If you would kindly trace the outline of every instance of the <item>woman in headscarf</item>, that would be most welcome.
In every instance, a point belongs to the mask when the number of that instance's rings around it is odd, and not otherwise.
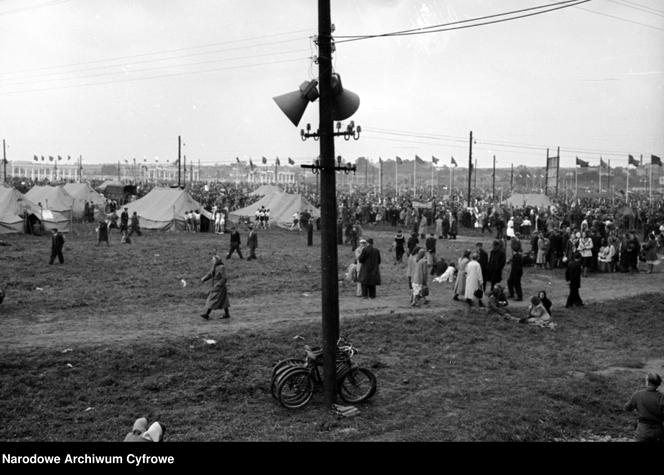
[[[230,318],[229,309],[229,303],[226,286],[227,279],[224,265],[219,255],[212,256],[212,268],[205,276],[201,278],[201,282],[212,280],[212,288],[208,295],[205,307],[204,313],[200,315],[204,319],[209,320],[211,310],[224,309],[224,316],[220,318]]]

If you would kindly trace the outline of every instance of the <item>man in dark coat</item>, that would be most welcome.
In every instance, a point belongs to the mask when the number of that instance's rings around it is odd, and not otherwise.
[[[199,316],[209,321],[210,311],[218,309],[224,309],[224,316],[220,318],[230,318],[229,309],[229,303],[226,285],[227,281],[225,267],[220,257],[216,255],[212,257],[212,269],[205,276],[201,278],[201,283],[212,279],[212,288],[209,293],[206,302],[204,313]]]
[[[664,395],[656,389],[662,384],[662,378],[656,373],[648,373],[646,377],[646,388],[633,394],[629,401],[625,404],[624,409],[629,412],[636,410],[639,416],[636,431],[636,440],[640,442],[664,442]]]
[[[478,261],[480,265],[482,271],[483,283],[483,291],[487,290],[486,289],[486,284],[489,279],[488,270],[488,259],[489,259],[488,255],[484,249],[482,243],[478,242],[476,246],[478,254]]]
[[[108,226],[106,221],[104,220],[100,220],[97,232],[98,232],[98,241],[97,246],[99,246],[101,242],[106,242],[108,247],[109,246],[110,246],[108,234]]]
[[[417,236],[417,232],[412,232],[410,237],[407,242],[407,246],[409,254],[409,255],[413,253],[413,249],[419,244],[419,240]]]
[[[130,231],[128,235],[131,236],[134,232],[139,236],[141,236],[140,225],[139,218],[136,211],[134,211],[131,218],[131,227]]]
[[[62,252],[65,240],[63,235],[55,228],[52,231],[52,238],[51,255],[50,259],[49,264],[53,265],[56,256],[61,264],[63,264],[64,260]]]
[[[309,246],[313,246],[313,238],[314,224],[312,220],[309,220],[307,227],[307,245]]]
[[[576,251],[573,255],[573,259],[569,261],[566,271],[566,279],[569,283],[570,291],[566,304],[566,308],[570,308],[577,305],[582,306],[584,305],[579,293],[580,283],[581,285],[582,266],[581,261],[583,260],[580,252]]]
[[[238,232],[235,226],[231,228],[230,243],[230,249],[226,259],[230,259],[235,250],[242,260],[243,258],[240,247],[241,245],[241,237],[239,231]]]
[[[502,272],[506,262],[506,256],[504,250],[502,249],[500,241],[494,239],[491,253],[490,253],[487,270],[491,286],[490,290],[493,290],[496,283],[499,283],[502,279]]]
[[[120,219],[120,234],[124,231],[128,231],[129,216],[128,212],[128,208],[124,208],[124,210],[121,214]]]
[[[434,270],[434,266],[436,259],[436,247],[437,241],[433,233],[430,233],[428,238],[425,241],[425,246],[427,254],[427,263],[429,267],[430,272],[433,276]]]
[[[373,239],[367,239],[367,245],[360,255],[358,261],[362,264],[358,278],[359,281],[362,285],[362,296],[365,298],[376,298],[376,286],[381,284],[380,273],[379,266],[381,262],[380,252],[373,247]]]
[[[514,298],[516,292],[516,301],[523,301],[523,296],[521,284],[521,280],[523,273],[523,264],[521,252],[521,248],[519,246],[513,253],[511,260],[511,267],[509,276],[507,281],[509,296],[509,298]]]
[[[247,246],[250,250],[250,254],[247,260],[253,260],[257,259],[256,254],[255,256],[255,251],[257,247],[257,234],[252,223],[249,226],[249,232],[247,240]]]

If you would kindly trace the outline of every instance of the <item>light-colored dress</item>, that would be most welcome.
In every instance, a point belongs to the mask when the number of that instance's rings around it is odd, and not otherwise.
[[[458,262],[458,273],[457,278],[454,289],[454,294],[459,295],[465,295],[466,277],[466,266],[470,260],[466,257],[461,257]]]
[[[474,292],[482,287],[483,281],[482,271],[479,262],[475,260],[470,260],[466,265],[465,271],[466,275],[465,294],[466,299],[472,299],[476,298]]]

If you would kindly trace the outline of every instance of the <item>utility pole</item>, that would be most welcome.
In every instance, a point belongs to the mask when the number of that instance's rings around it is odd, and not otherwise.
[[[181,136],[178,136],[178,187],[180,187],[181,183]]]
[[[336,227],[336,181],[333,112],[331,23],[330,0],[318,0],[319,92],[320,162],[322,166],[319,174],[320,178],[321,241],[322,316],[323,380],[325,404],[328,408],[335,403],[337,390],[336,377],[336,355],[339,332],[338,275],[337,265],[338,261]]]
[[[6,149],[6,143],[4,138],[3,141],[3,164],[4,178],[4,182],[7,182],[7,168]]]
[[[183,187],[186,187],[187,172],[186,163],[186,155],[184,155],[183,160],[184,158],[183,169],[184,169],[183,184],[182,182]],[[178,161],[178,170],[180,166],[179,160]],[[178,186],[180,186],[180,180],[178,180]]]
[[[477,188],[477,173],[478,175],[477,168],[477,160],[476,158],[474,162],[474,166],[473,173],[474,173],[473,178],[473,186],[476,190]]]
[[[510,194],[514,193],[513,192],[513,185],[514,171],[513,162],[511,165],[510,186]]]
[[[473,136],[472,131],[470,131],[469,146],[469,150],[468,173],[468,196],[467,194],[468,208],[471,204],[471,181],[473,164],[472,159],[472,152]]]
[[[368,184],[368,159],[369,158],[365,157],[365,190]]]

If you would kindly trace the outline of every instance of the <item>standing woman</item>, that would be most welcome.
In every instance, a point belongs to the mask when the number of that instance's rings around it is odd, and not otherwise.
[[[593,243],[592,238],[588,237],[586,231],[582,231],[577,250],[581,253],[582,261],[583,273],[583,277],[588,277],[588,269],[592,264],[592,255]]]
[[[653,273],[654,269],[654,266],[660,263],[657,253],[657,243],[656,238],[654,233],[650,233],[648,236],[648,240],[643,246],[645,253],[645,261],[649,268],[648,273]]]
[[[464,251],[463,257],[460,258],[458,262],[458,270],[457,279],[455,283],[454,290],[454,295],[453,300],[459,300],[458,297],[460,294],[465,296],[466,276],[466,265],[469,263],[471,251],[468,249]]]
[[[225,267],[219,255],[212,256],[212,269],[205,276],[201,278],[201,283],[212,279],[212,288],[209,293],[207,299],[204,313],[199,316],[204,319],[209,320],[211,310],[224,309],[224,316],[220,318],[230,318],[229,309],[229,303],[226,286],[227,281]]]

